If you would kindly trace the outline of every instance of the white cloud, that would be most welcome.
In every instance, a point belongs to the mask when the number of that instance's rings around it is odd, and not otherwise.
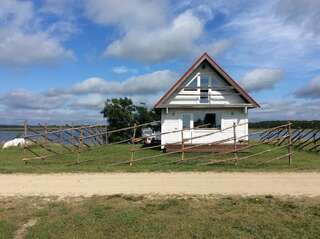
[[[224,29],[232,31],[240,47],[236,49],[236,52],[229,57],[230,61],[236,62],[237,64],[241,63],[242,66],[268,67],[275,68],[289,66],[293,68],[298,68],[303,64],[305,69],[315,69],[320,61],[315,57],[315,53],[320,51],[320,38],[312,32],[310,27],[307,28],[300,24],[293,24],[293,21],[299,22],[298,17],[294,19],[296,8],[291,8],[290,3],[294,4],[298,1],[265,1],[260,3],[259,8],[255,4],[246,11],[237,14],[226,24]],[[288,2],[286,10],[279,10],[279,6],[284,2]],[[307,19],[312,16],[306,10],[302,15]],[[300,3],[307,5],[309,3]],[[288,14],[285,17],[284,13]],[[290,17],[292,20],[288,21]]]
[[[320,101],[309,102],[309,103],[298,101],[292,100],[280,99],[272,101],[268,102],[261,103],[261,109],[257,109],[250,112],[249,116],[252,120],[256,121],[267,120],[320,120]]]
[[[106,98],[104,95],[100,94],[90,94],[79,97],[76,97],[76,98],[72,104],[71,102],[71,107],[78,109],[88,109],[95,110],[98,112],[102,109]]]
[[[59,42],[49,36],[45,33],[40,32],[32,34],[24,34],[20,32],[5,32],[0,30],[0,64],[13,66],[14,65],[44,64],[54,62],[58,59],[73,59],[74,57],[73,52],[64,48]]]
[[[149,95],[153,94],[158,93],[168,88],[177,78],[177,74],[171,71],[167,70],[160,70],[162,71],[157,71],[138,76],[132,77],[122,82],[114,81],[107,81],[101,78],[97,77],[93,77],[76,84],[67,94],[81,94],[96,93],[114,95]]]
[[[127,32],[124,37],[111,43],[105,50],[105,55],[108,56],[120,57],[134,59],[143,62],[157,62],[179,56],[191,54],[189,53],[193,51],[195,41],[200,37],[203,32],[203,23],[189,11],[187,11],[177,16],[169,26],[157,28],[153,30],[147,30],[135,29]]]
[[[91,77],[93,78],[89,78],[79,83],[75,84],[70,92],[70,93],[77,94],[95,93],[99,93],[107,91],[112,91],[112,89],[119,85],[115,82],[109,82],[104,80],[104,79],[97,77]]]
[[[78,7],[73,3],[80,3],[76,0],[43,0],[42,6],[40,10],[41,12],[59,15],[70,13],[75,7]]]
[[[105,119],[102,118],[100,111],[94,110],[83,109],[77,108],[71,109],[59,108],[61,109],[41,110],[27,109],[11,110],[9,115],[6,111],[0,111],[0,124],[18,124],[22,126],[24,121],[27,120],[29,124],[37,125],[38,123],[59,124],[86,124],[105,123]]]
[[[137,104],[143,102],[150,106],[160,97],[164,90],[171,86],[177,78],[177,74],[168,70],[162,70],[149,73],[134,77],[131,77],[121,82],[115,81],[107,81],[98,77],[92,77],[76,84],[68,90],[58,89],[49,89],[47,92],[37,93],[25,90],[15,90],[0,96],[0,123],[9,122],[11,123],[21,121],[24,119],[29,119],[33,122],[65,122],[75,121],[79,122],[98,121],[102,119],[100,112],[107,98],[128,96]]]
[[[123,74],[128,72],[129,70],[127,67],[123,66],[115,66],[117,67],[113,67],[112,70],[114,73],[119,74]]]
[[[119,1],[115,0],[89,0],[85,2],[86,10],[88,17],[97,23],[108,25],[115,25],[120,26],[123,28],[128,29],[133,27],[137,28],[146,27],[153,27],[162,24],[165,20],[167,10],[166,1],[146,0],[123,0]]]
[[[68,96],[46,96],[42,94],[37,94],[30,91],[24,90],[15,90],[10,92],[9,92],[0,98],[1,100],[1,104],[5,106],[9,109],[22,109],[45,110],[49,110],[58,108],[62,107],[67,97]]]
[[[320,76],[316,76],[318,77],[313,78],[308,84],[300,89],[299,89],[294,93],[296,97],[301,98],[306,98],[313,99],[320,98]]]
[[[35,64],[47,64],[62,59],[72,59],[74,56],[72,51],[64,48],[58,33],[53,35],[56,31],[52,32],[42,29],[41,20],[36,14],[32,2],[28,1],[4,0],[1,1],[0,14],[0,64],[4,65],[15,66]]]
[[[268,89],[272,89],[282,78],[283,77],[283,73],[281,70],[277,69],[255,69],[249,72],[242,78],[241,83],[244,88],[249,91],[255,91],[255,92]]]
[[[219,41],[218,41],[210,45],[209,49],[209,53],[213,55],[214,56],[216,56],[220,54],[229,48],[233,43],[233,41],[229,39],[224,39]]]
[[[207,38],[203,40],[205,36],[204,27],[207,22],[213,19],[218,11],[226,12],[227,8],[235,4],[224,4],[228,6],[226,8],[221,0],[214,3],[208,1],[204,1],[185,3],[173,3],[169,1],[126,0],[122,1],[108,0],[88,0],[85,5],[87,16],[93,21],[108,26],[114,26],[118,30],[119,36],[108,44],[103,54],[103,56],[129,59],[144,63],[157,63],[172,59],[179,57],[188,57],[193,58],[201,52],[206,51],[219,55],[231,46],[231,39],[212,41],[212,38]]]
[[[302,31],[314,33],[316,35],[320,35],[320,27],[319,23],[320,19],[320,1],[316,0],[307,0],[303,1],[299,0],[282,0],[277,2],[275,6],[275,10],[277,15],[282,18],[285,22],[299,26]]]
[[[216,40],[210,43],[202,45],[196,46],[194,46],[194,50],[196,53],[196,55],[199,55],[203,53],[204,52],[206,52],[210,55],[214,57],[216,57],[220,55],[233,46],[234,42],[232,39],[223,39],[219,40]]]
[[[119,93],[134,95],[146,95],[155,94],[165,90],[169,88],[177,79],[177,74],[171,71],[167,70],[160,70],[162,71],[157,71],[150,73],[142,75],[136,77],[132,77],[125,81],[126,82],[121,83]]]
[[[34,11],[32,3],[28,1],[22,1],[24,2],[13,0],[3,0],[1,1],[0,14],[0,22],[4,25],[9,25],[12,27],[20,27],[34,18]]]

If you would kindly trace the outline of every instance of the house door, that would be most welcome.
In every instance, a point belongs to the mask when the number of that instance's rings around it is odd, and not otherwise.
[[[181,115],[181,119],[180,130],[184,129],[183,130],[183,134],[180,132],[180,136],[179,138],[181,142],[181,140],[182,134],[183,136],[185,144],[186,143],[190,143],[193,141],[191,140],[192,134],[192,128],[191,130],[192,124],[192,114],[190,113],[182,113]]]

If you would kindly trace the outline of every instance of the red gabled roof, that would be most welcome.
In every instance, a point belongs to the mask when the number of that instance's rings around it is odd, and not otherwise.
[[[260,106],[243,88],[229,75],[228,75],[206,52],[198,58],[194,63],[181,78],[177,81],[175,83],[160,99],[155,105],[154,107],[157,108],[161,108],[161,106],[179,87],[192,73],[203,61],[207,60],[213,69],[215,69],[220,75],[225,80],[238,91],[242,97],[255,107],[260,107]]]

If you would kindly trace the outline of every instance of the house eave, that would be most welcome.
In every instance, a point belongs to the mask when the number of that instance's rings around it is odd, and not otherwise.
[[[230,108],[243,108],[247,107],[249,109],[255,108],[257,107],[252,104],[197,104],[199,105],[191,104],[172,104],[168,105],[160,105],[157,107],[155,108],[177,108],[188,109],[192,109],[196,108],[196,109],[200,108],[204,108],[208,109],[209,108],[213,109]]]

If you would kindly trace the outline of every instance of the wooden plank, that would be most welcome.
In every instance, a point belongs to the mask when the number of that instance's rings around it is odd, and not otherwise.
[[[287,125],[289,124],[285,124],[283,125],[282,125],[270,128],[263,130],[261,132],[262,135],[269,132],[273,132],[275,130],[281,128],[289,126]]]
[[[256,165],[257,166],[259,166],[273,161],[288,157],[290,156],[289,152],[288,154],[283,155],[273,158],[269,160],[264,161]]]
[[[34,143],[47,151],[54,153],[58,155],[59,155],[61,154],[57,152],[49,148],[48,148],[42,144],[31,138],[28,139]]]
[[[248,156],[238,158],[238,161],[251,158],[255,156],[258,156],[268,152],[271,152],[278,149],[283,148],[289,146],[287,145],[289,144],[278,147],[274,147],[274,148],[262,151],[259,152]],[[234,160],[234,158],[230,158],[226,159],[217,161],[212,161],[205,164],[203,165],[207,165],[219,163],[226,162]]]
[[[48,156],[41,156],[39,157],[25,158],[22,159],[22,161],[28,161],[32,160],[37,159],[43,160],[48,158]]]
[[[102,145],[103,143],[100,141],[101,140],[97,138],[99,137],[93,137],[91,138],[94,143],[95,141],[95,145],[96,144]],[[90,136],[95,134],[96,132],[95,133],[94,128],[85,128],[85,129],[89,134]],[[86,139],[86,136],[83,138]]]
[[[304,137],[303,134],[306,129],[302,129],[298,134],[299,135],[294,135],[296,136],[291,139],[291,140],[293,144]]]
[[[234,121],[233,126],[233,139],[234,137],[233,141],[234,145],[233,144],[234,150],[235,165],[236,163],[237,165],[237,157],[238,159],[237,150],[237,143],[236,145],[237,141],[236,128],[236,124]]]
[[[308,135],[309,137],[309,138],[303,140],[297,144],[293,145],[297,148],[298,148],[306,142],[311,138],[313,137],[313,135],[310,134],[314,133],[313,132],[313,130],[310,130],[310,131],[306,133],[303,137],[304,138],[306,138]],[[312,136],[310,137],[310,135]]]
[[[88,148],[90,148],[90,145],[89,145],[83,141],[84,139],[83,135],[83,131],[82,127],[78,128],[74,128],[74,132],[75,131],[79,133],[79,138],[73,135],[66,131],[65,133],[69,134],[72,137],[78,142],[80,142],[79,140],[81,136],[81,144],[82,144],[81,146],[85,145]],[[70,127],[67,123],[66,125]]]
[[[288,141],[288,155],[289,165],[293,164],[292,163],[292,140],[291,129],[291,125],[289,121],[288,128],[288,136],[289,134]]]
[[[131,157],[130,159],[131,161],[129,165],[131,166],[133,165],[132,161],[133,163],[135,151],[134,150],[134,146],[136,134],[136,122],[134,125],[133,131],[133,135],[131,139],[131,145],[132,143],[131,148]]]
[[[24,146],[26,147],[24,148],[33,154],[38,157],[43,157],[41,155],[33,150],[31,150],[28,146]]]
[[[61,142],[57,142],[51,139],[50,138],[47,133],[46,137],[45,135],[41,135],[41,137],[45,137],[46,140],[47,141],[48,141],[59,144],[60,145],[64,148],[71,152],[73,152],[72,150],[64,145],[62,141],[62,144]],[[58,139],[58,140],[60,139],[61,141],[61,134],[53,133],[49,132],[49,134],[51,134],[55,135]],[[32,129],[29,130],[32,131],[36,133],[38,133],[38,132]],[[39,125],[40,127],[44,127],[40,124]]]

